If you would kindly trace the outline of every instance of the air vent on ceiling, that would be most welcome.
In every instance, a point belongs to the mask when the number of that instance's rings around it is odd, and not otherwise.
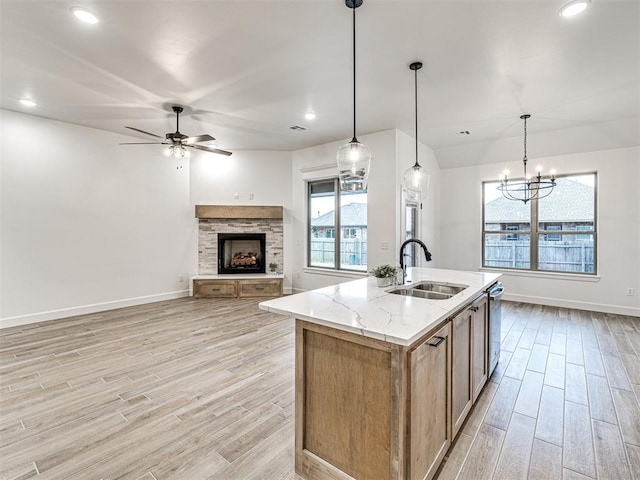
[[[296,125],[289,127],[291,130],[298,131],[303,131],[307,130],[307,128],[297,125]]]

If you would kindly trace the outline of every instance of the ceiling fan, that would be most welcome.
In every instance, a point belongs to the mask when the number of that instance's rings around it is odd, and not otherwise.
[[[227,156],[232,155],[232,152],[219,149],[211,146],[201,145],[195,143],[211,141],[215,140],[215,138],[207,134],[190,137],[179,132],[179,116],[183,111],[183,107],[174,105],[172,108],[176,115],[176,131],[172,133],[165,133],[164,141],[158,142],[130,142],[120,143],[120,145],[149,144],[157,144],[168,145],[165,154],[172,157],[179,158],[189,157],[190,153],[186,147]],[[161,136],[128,126],[124,127],[156,138],[163,139]]]

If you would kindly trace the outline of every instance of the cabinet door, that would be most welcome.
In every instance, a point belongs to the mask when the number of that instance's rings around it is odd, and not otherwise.
[[[281,296],[282,288],[282,281],[279,279],[273,279],[269,280],[239,280],[239,290],[238,297],[274,297]]]
[[[194,297],[199,298],[203,298],[224,297],[228,298],[237,296],[236,281],[218,280],[194,280]]]
[[[453,318],[451,322],[452,328],[452,417],[453,439],[458,432],[471,408],[473,401],[473,393],[471,383],[471,375],[472,363],[471,350],[472,326],[474,315],[472,309],[467,309]]]
[[[407,462],[408,478],[412,480],[420,480],[433,478],[439,465],[451,443],[451,431],[449,411],[450,391],[450,364],[451,360],[450,321],[432,337],[409,353],[409,404],[408,413],[409,441]]]
[[[488,299],[486,294],[474,302],[471,308],[474,316],[472,324],[472,373],[473,401],[475,401],[480,393],[488,378],[489,361],[488,356]]]

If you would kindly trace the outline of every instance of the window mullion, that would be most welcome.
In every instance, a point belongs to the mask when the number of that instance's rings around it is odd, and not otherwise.
[[[341,223],[340,216],[341,210],[340,206],[341,202],[340,195],[340,188],[339,179],[334,179],[335,203],[335,209],[334,222],[335,233],[334,256],[334,269],[340,269],[341,267],[340,248],[342,234],[341,229]]]
[[[530,265],[532,270],[538,270],[539,253],[538,250],[539,239],[538,230],[538,198],[531,199],[530,223]]]

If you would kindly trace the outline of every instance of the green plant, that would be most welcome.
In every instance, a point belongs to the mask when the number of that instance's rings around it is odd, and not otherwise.
[[[278,265],[279,264],[275,263],[271,262],[273,263],[269,263],[269,267],[271,271],[275,271],[277,269]]]
[[[373,269],[370,272],[374,277],[379,278],[387,278],[394,277],[397,273],[397,268],[388,264],[384,264]]]

